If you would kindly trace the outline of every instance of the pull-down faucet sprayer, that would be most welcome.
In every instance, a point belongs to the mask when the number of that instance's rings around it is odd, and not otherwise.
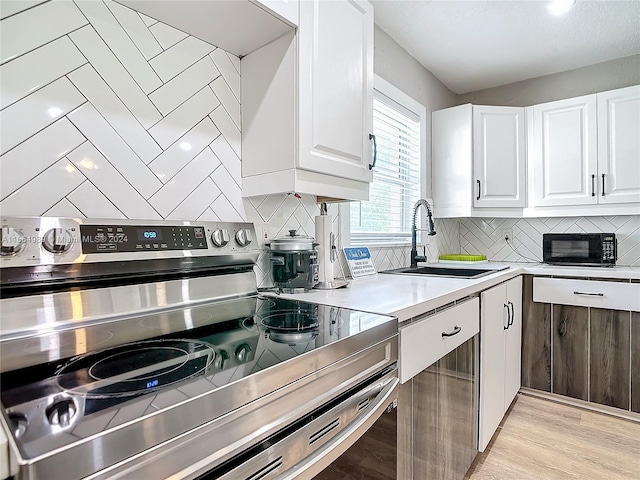
[[[427,231],[429,236],[436,235],[435,226],[433,221],[431,208],[428,202],[424,199],[419,199],[414,206],[412,219],[411,234],[411,244],[410,267],[413,268],[417,267],[417,262],[426,262],[427,260],[426,255],[418,256],[417,251],[417,232],[418,230],[416,224],[418,210],[420,206],[424,207],[427,213],[427,229],[419,229],[422,231]]]

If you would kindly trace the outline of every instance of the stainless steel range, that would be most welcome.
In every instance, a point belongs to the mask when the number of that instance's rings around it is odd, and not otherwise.
[[[261,479],[314,477],[356,441],[397,398],[397,319],[385,316],[258,294],[253,266],[260,252],[251,223],[98,220],[55,218],[1,218],[2,238],[0,319],[1,423],[9,438],[11,473],[18,479],[188,478]]]

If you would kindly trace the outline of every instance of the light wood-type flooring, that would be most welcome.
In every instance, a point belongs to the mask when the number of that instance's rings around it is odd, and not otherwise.
[[[477,456],[464,480],[623,480],[640,480],[640,423],[630,421],[530,396],[519,394],[485,452]]]

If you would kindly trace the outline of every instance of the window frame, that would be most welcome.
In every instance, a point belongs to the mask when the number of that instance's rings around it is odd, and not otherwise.
[[[380,99],[382,96],[382,101],[393,108],[399,107],[400,111],[407,111],[411,114],[419,118],[420,126],[420,159],[421,167],[420,190],[420,198],[426,198],[427,172],[427,154],[426,150],[427,146],[427,110],[425,106],[376,74],[374,76],[374,97]],[[350,220],[351,202],[340,203],[339,209],[340,217],[340,230],[341,244],[342,248],[351,246],[351,235]],[[410,241],[401,242],[395,241],[381,241],[369,246],[374,247],[380,247],[384,248],[391,247],[403,247],[410,246]]]

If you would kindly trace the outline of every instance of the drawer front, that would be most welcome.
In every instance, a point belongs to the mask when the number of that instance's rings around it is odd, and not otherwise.
[[[400,357],[399,362],[399,376],[402,384],[456,348],[479,332],[479,299],[475,298],[466,302],[454,306],[446,310],[427,317],[400,329],[399,340]]]
[[[533,298],[534,302],[593,307],[629,311],[640,311],[640,284],[572,279],[534,278],[533,283]]]

